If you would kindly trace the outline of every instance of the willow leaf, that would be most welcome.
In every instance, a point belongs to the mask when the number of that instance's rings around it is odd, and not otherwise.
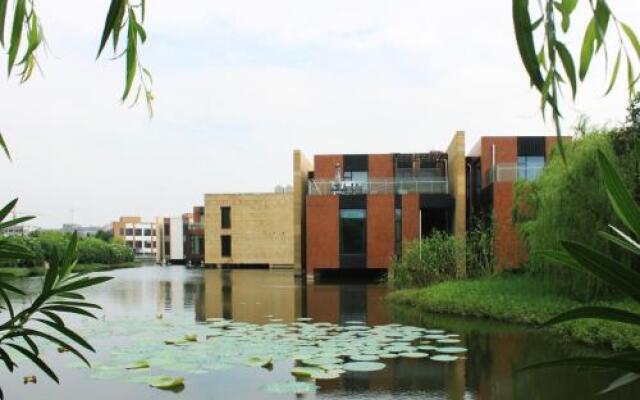
[[[512,15],[518,49],[523,63],[533,85],[541,92],[544,82],[537,59],[532,29],[532,24],[529,9],[529,0],[512,0]]]
[[[613,166],[601,150],[598,150],[598,161],[601,173],[602,173],[609,197],[611,203],[616,214],[627,227],[638,237],[640,237],[640,207],[635,201],[633,196],[626,187],[620,176]]]
[[[8,75],[10,75],[16,60],[20,45],[25,17],[26,15],[26,0],[17,0],[15,7],[12,25],[12,32],[10,40],[10,45],[8,53]]]
[[[582,45],[581,49],[580,62],[580,68],[579,75],[581,80],[584,80],[588,71],[594,52],[594,46],[596,39],[597,32],[595,19],[591,19],[588,25],[584,36]]]
[[[614,66],[612,73],[611,80],[605,95],[608,95],[612,90],[616,82],[620,67],[622,53],[622,49],[619,49]]]
[[[555,44],[556,49],[559,55],[564,69],[569,79],[571,85],[572,91],[572,96],[575,100],[577,89],[577,80],[575,62],[574,64],[573,58],[570,53],[566,46],[560,41],[556,41]]]
[[[11,161],[11,156],[7,145],[3,137],[1,131],[0,134],[0,147],[4,152],[8,159]],[[1,221],[1,217],[0,219]]]

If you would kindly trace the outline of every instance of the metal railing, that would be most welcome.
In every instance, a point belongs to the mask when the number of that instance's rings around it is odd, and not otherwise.
[[[311,180],[308,183],[308,195],[346,195],[369,194],[398,194],[415,193],[444,194],[449,193],[449,183],[446,177],[434,177],[432,178],[413,178],[377,180],[359,181],[349,181]]]
[[[518,165],[514,163],[499,163],[493,168],[487,171],[486,182],[489,184],[495,182],[513,182],[519,180],[524,180],[531,181],[536,179],[545,166],[538,166],[518,167]]]

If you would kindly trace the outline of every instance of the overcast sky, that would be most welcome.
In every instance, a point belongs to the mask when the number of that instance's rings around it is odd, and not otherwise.
[[[445,149],[455,130],[467,131],[467,149],[482,135],[536,135],[553,133],[540,117],[538,95],[530,89],[516,49],[508,0],[447,2],[426,0],[364,1],[187,0],[183,1],[149,0],[146,26],[149,37],[141,58],[155,76],[156,116],[150,122],[143,104],[133,109],[120,105],[124,71],[123,61],[94,60],[108,1],[57,0],[36,2],[51,50],[40,58],[45,76],[37,76],[21,87],[15,79],[0,78],[0,127],[14,155],[14,164],[0,158],[2,173],[1,202],[20,196],[19,212],[38,215],[35,224],[53,228],[70,221],[73,208],[75,223],[103,225],[121,215],[163,216],[178,215],[203,202],[204,192],[272,191],[275,185],[292,183],[291,152],[298,147],[308,155],[330,153],[417,152]],[[567,104],[564,122],[568,130],[580,113],[588,114],[595,123],[614,123],[623,119],[627,100],[623,85],[605,99],[602,95],[607,85],[603,76],[604,62],[594,64],[576,102]],[[640,31],[640,5],[637,1],[611,0],[612,7],[620,17]],[[584,14],[574,22],[579,31],[569,42],[572,52],[578,50],[586,22]]]

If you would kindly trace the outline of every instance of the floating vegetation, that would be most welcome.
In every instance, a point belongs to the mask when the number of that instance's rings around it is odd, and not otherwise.
[[[83,335],[119,342],[110,352],[100,353],[107,356],[95,361],[88,373],[91,378],[144,384],[160,389],[181,391],[191,375],[208,374],[236,368],[264,368],[261,379],[268,378],[269,370],[285,368],[292,376],[292,381],[268,383],[259,387],[264,393],[289,394],[316,392],[315,381],[338,379],[356,373],[363,374],[382,370],[399,358],[409,358],[421,363],[450,362],[458,359],[458,354],[468,352],[465,347],[443,346],[460,342],[459,336],[446,332],[396,324],[368,326],[360,321],[350,321],[342,325],[325,322],[315,322],[310,318],[297,318],[293,323],[282,323],[280,319],[271,316],[264,325],[216,318],[210,318],[199,324],[187,319],[152,318],[146,320],[132,319],[101,320],[88,322],[83,325]],[[68,368],[81,368],[79,363],[69,364]]]

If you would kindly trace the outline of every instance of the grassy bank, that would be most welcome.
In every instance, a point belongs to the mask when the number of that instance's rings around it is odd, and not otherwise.
[[[424,312],[434,312],[494,319],[507,322],[537,326],[559,313],[585,304],[568,298],[552,285],[527,276],[501,276],[474,280],[451,281],[420,289],[408,289],[395,291],[388,296],[387,300],[393,304],[412,307]],[[640,349],[640,329],[629,325],[597,320],[582,320],[564,323],[547,329],[551,333],[592,345],[606,345],[616,349]],[[640,312],[640,306],[630,301],[601,301],[596,304],[617,307]]]
[[[77,264],[74,270],[76,272],[96,272],[127,268],[131,268],[141,266],[140,262],[133,261],[129,262],[114,264],[90,263],[82,264]],[[0,276],[7,276],[13,278],[20,278],[44,275],[45,269],[42,267],[2,267],[0,270]]]

